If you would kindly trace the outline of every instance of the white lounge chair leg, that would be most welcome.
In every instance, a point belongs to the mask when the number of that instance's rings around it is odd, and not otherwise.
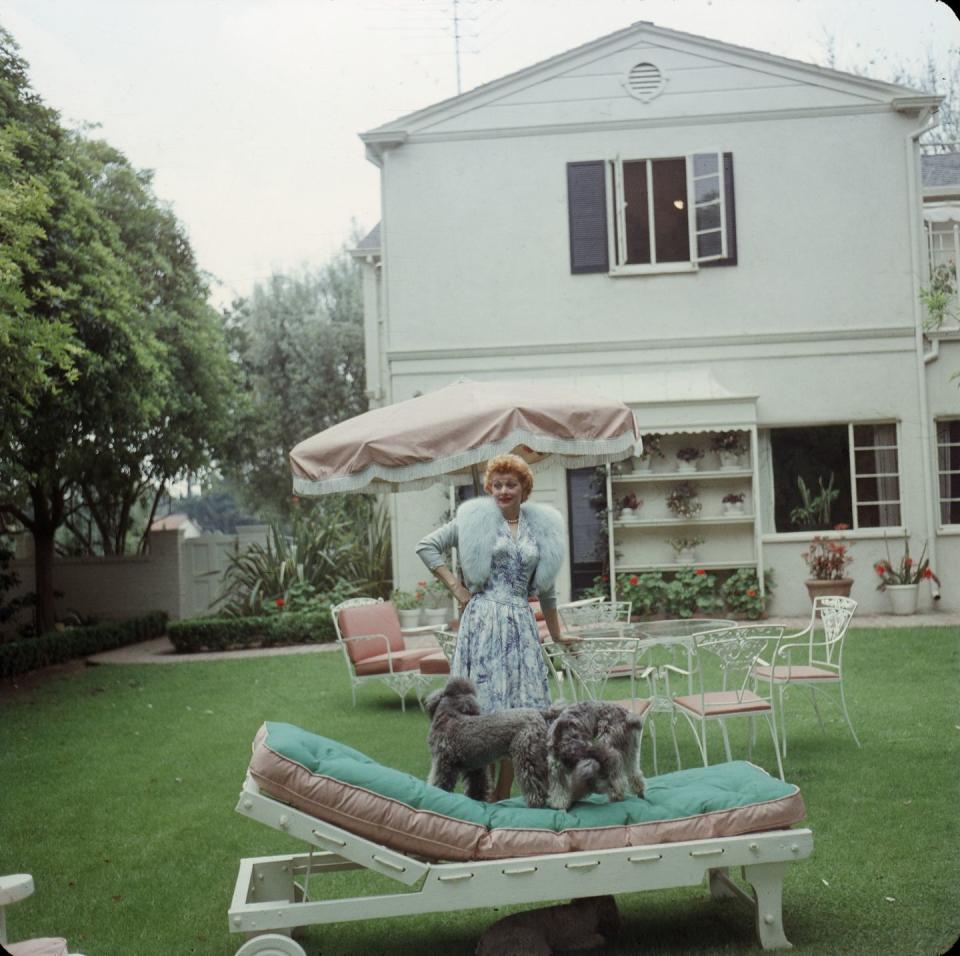
[[[306,956],[306,951],[290,937],[274,933],[269,933],[251,938],[237,950],[236,956]]]
[[[768,863],[747,866],[743,867],[743,876],[753,889],[756,905],[756,929],[762,948],[766,950],[793,948],[785,935],[782,922],[782,901],[783,879],[789,863]]]

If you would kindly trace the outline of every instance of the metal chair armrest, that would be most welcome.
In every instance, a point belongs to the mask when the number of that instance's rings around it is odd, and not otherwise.
[[[347,643],[379,639],[384,643],[389,672],[393,673],[393,669],[392,654],[390,648],[389,639],[386,635],[378,633],[367,635],[359,635],[352,637],[342,639],[345,644]],[[357,662],[351,661],[351,666],[356,667]]]

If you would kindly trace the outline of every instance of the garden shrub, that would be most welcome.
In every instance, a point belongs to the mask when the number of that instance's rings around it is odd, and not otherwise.
[[[189,653],[304,643],[324,643],[334,641],[336,636],[329,607],[316,602],[312,611],[225,618],[201,618],[172,622],[167,629],[168,636],[178,653]]]
[[[0,678],[7,678],[40,668],[161,636],[165,633],[168,618],[166,612],[158,611],[136,618],[120,621],[113,621],[86,627],[72,627],[10,642],[0,645]]]

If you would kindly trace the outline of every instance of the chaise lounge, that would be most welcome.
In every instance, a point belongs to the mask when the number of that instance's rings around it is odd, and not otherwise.
[[[258,731],[237,811],[306,843],[306,853],[242,859],[228,916],[230,931],[250,935],[236,955],[277,954],[303,956],[304,950],[288,935],[295,927],[512,904],[549,901],[699,884],[706,878],[712,898],[736,897],[751,906],[760,943],[766,949],[789,948],[782,924],[781,896],[787,865],[812,853],[812,833],[795,826],[806,814],[800,790],[743,761],[674,772],[649,779],[645,796],[614,803],[595,795],[565,811],[528,808],[519,797],[491,805],[433,787],[408,774],[384,766],[347,746],[287,724],[267,722]],[[409,891],[377,896],[310,899],[305,889],[311,875],[334,880],[339,870],[365,868],[409,886]],[[729,874],[739,866],[749,894]]]

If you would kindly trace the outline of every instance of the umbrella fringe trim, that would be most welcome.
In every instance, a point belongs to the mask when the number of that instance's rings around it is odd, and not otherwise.
[[[563,465],[568,468],[581,468],[619,461],[640,450],[639,438],[629,433],[610,439],[566,439],[552,438],[518,429],[502,440],[439,459],[391,468],[374,464],[355,475],[345,475],[322,479],[311,479],[299,476],[292,477],[294,494],[306,496],[365,490],[378,493],[425,488],[442,480],[469,484],[471,476],[447,474],[486,461],[500,454],[508,453],[522,443],[541,453],[563,455]]]

